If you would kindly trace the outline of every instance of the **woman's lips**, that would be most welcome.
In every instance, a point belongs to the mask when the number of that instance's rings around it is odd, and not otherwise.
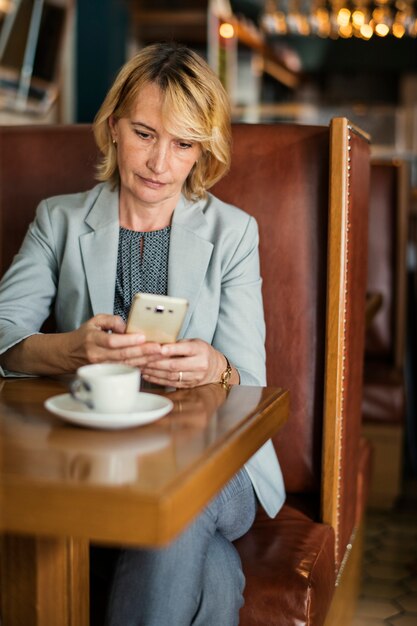
[[[146,178],[140,176],[141,179],[145,185],[154,189],[158,189],[163,187],[167,183],[164,183],[160,181]]]

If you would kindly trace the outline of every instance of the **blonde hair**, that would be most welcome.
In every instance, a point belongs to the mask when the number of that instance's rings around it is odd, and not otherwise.
[[[97,170],[97,179],[103,181],[109,181],[115,186],[119,181],[119,173],[116,148],[112,141],[109,123],[110,116],[116,119],[129,115],[141,89],[148,84],[156,84],[163,92],[163,118],[166,129],[171,133],[183,139],[199,143],[202,153],[185,181],[183,191],[187,198],[192,199],[204,197],[208,189],[224,176],[230,167],[231,149],[230,105],[228,97],[220,81],[202,57],[183,45],[159,43],[145,47],[122,67],[100,108],[94,120],[93,129],[96,143],[102,154]]]

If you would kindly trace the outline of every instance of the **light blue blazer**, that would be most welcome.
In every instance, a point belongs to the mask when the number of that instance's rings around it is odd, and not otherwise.
[[[107,183],[103,183],[86,192],[54,197],[41,202],[19,252],[0,283],[0,354],[30,335],[37,333],[53,308],[59,333],[73,330],[97,313],[113,313],[119,235],[118,190],[113,191]],[[238,370],[242,385],[265,385],[265,335],[259,266],[258,231],[255,219],[237,208],[222,202],[209,193],[208,198],[196,202],[188,201],[182,195],[175,209],[172,222],[168,266],[168,294],[188,299],[190,305],[180,335],[185,338],[201,338],[226,355]],[[268,441],[245,465],[261,504],[271,517],[276,515],[285,498],[282,476],[272,443]],[[0,369],[3,376],[16,374]]]

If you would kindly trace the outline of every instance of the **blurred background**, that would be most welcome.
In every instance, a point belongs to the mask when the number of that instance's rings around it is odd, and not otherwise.
[[[311,0],[81,0],[0,0],[0,96],[1,122],[91,122],[120,65],[136,51],[149,42],[173,39],[187,44],[208,58],[220,75],[232,99],[235,119],[245,121],[294,121],[302,123],[327,123],[331,116],[345,115],[371,134],[374,154],[396,155],[413,160],[417,150],[417,6],[413,0]]]

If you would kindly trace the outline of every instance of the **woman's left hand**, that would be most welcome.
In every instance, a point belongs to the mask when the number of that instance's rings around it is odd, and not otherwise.
[[[161,385],[182,388],[193,387],[219,381],[221,374],[225,368],[225,357],[205,341],[198,339],[182,340],[175,343],[162,345],[161,355],[156,355],[149,358],[146,366],[141,368],[142,377],[149,382]]]

